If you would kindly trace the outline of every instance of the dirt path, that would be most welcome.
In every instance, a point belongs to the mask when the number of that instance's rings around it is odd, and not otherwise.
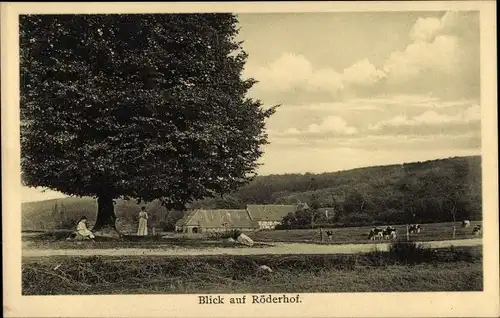
[[[276,243],[272,246],[263,248],[207,248],[203,249],[189,248],[142,249],[134,248],[100,249],[23,249],[22,254],[23,257],[67,256],[137,256],[141,255],[150,256],[170,256],[174,255],[178,256],[197,255],[220,255],[224,254],[231,255],[288,254],[349,254],[372,251],[375,247],[379,250],[383,251],[388,249],[388,243],[363,244],[327,245],[320,245],[297,243]],[[455,246],[473,246],[482,245],[482,239],[466,239],[462,240],[434,241],[422,243],[433,248]]]

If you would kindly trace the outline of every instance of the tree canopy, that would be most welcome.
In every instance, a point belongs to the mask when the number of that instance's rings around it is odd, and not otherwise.
[[[99,197],[99,213],[108,215],[96,227],[113,221],[112,200],[121,197],[148,201],[158,199],[169,208],[182,209],[187,202],[233,191],[248,182],[254,175],[262,145],[266,144],[265,120],[274,113],[275,107],[264,109],[261,102],[247,97],[247,92],[256,82],[252,79],[241,79],[247,55],[235,38],[237,34],[237,17],[231,14],[155,14],[143,15],[129,14],[125,15],[22,15],[20,20],[21,120],[22,179],[25,185],[47,187],[70,195]]]

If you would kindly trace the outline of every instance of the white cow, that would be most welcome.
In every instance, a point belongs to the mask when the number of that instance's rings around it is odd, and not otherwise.
[[[418,224],[411,224],[409,228],[409,233],[411,234],[420,233],[421,231],[421,226]]]
[[[386,240],[387,239],[396,239],[396,229],[390,226],[387,226],[385,230],[384,228],[383,235]]]
[[[368,239],[373,240],[378,239],[382,240],[383,238],[383,234],[384,230],[378,228],[374,228],[372,229],[371,229],[368,235]]]
[[[474,226],[473,230],[473,234],[477,236],[477,235],[481,234],[482,228],[482,226],[481,225],[478,225]]]
[[[470,222],[469,220],[465,220],[463,221],[462,222],[462,227],[465,228],[470,227]]]

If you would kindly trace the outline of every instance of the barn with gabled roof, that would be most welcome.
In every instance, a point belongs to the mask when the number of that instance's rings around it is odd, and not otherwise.
[[[177,221],[175,226],[176,230],[186,233],[195,233],[218,232],[229,230],[237,229],[241,231],[250,231],[258,229],[258,224],[250,218],[247,210],[239,209],[195,209],[186,213],[183,218]]]

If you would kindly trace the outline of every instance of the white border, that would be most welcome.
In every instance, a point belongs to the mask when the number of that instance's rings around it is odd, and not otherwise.
[[[492,317],[500,315],[498,267],[499,261],[498,247],[497,118],[496,73],[496,5],[495,1],[371,2],[310,2],[172,3],[1,3],[2,82],[2,197],[3,237],[4,317],[32,317],[53,316],[76,317],[80,316],[161,317],[211,317],[325,317],[344,316],[397,317],[467,316],[474,317]],[[480,10],[481,26],[481,80],[484,235],[484,292],[424,293],[319,293],[301,294],[302,304],[278,305],[217,305],[205,306],[197,305],[196,295],[124,295],[102,296],[21,296],[21,247],[19,121],[18,27],[17,22],[19,13],[104,13],[203,12],[302,12],[367,11],[442,11],[453,10]]]

